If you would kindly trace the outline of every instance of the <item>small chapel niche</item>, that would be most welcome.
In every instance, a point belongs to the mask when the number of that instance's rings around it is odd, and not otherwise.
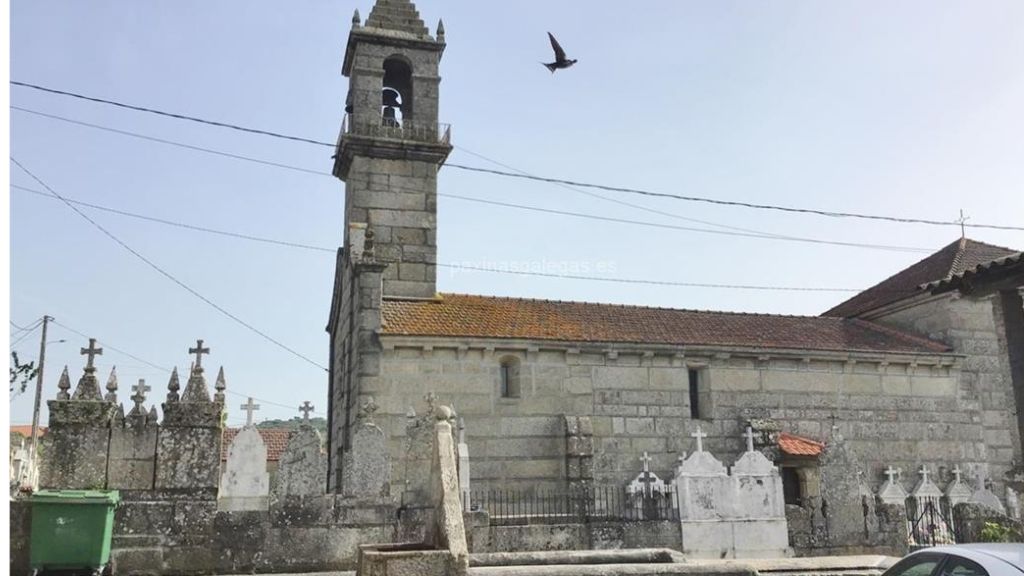
[[[383,61],[384,72],[382,96],[382,125],[400,127],[406,119],[411,119],[413,98],[412,68],[409,62],[402,56],[394,55]]]
[[[499,368],[500,388],[500,396],[503,398],[518,398],[521,396],[520,375],[520,363],[518,359],[514,357],[506,357],[501,360]]]

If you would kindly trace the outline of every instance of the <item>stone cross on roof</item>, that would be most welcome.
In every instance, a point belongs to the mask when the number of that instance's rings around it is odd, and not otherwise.
[[[249,396],[247,403],[240,406],[241,409],[247,413],[246,422],[246,426],[251,426],[253,423],[253,412],[260,409],[260,405],[253,402],[253,398]]]
[[[922,465],[921,469],[917,473],[922,476],[922,482],[923,484],[928,482],[929,481],[928,477],[929,473],[929,471],[926,466]]]
[[[963,472],[957,464],[951,471],[955,479],[955,483],[961,483],[962,479],[961,478]]]
[[[690,434],[690,436],[696,439],[696,452],[700,453],[704,452],[703,447],[703,438],[706,438],[708,435],[702,431],[698,425],[696,432]]]
[[[203,354],[210,354],[210,347],[203,347],[203,339],[197,339],[197,346],[193,348],[189,348],[189,354],[196,354],[196,361],[193,368],[194,371],[202,372],[201,359]]]
[[[81,348],[80,355],[87,355],[87,364],[85,370],[87,372],[95,372],[94,361],[95,356],[103,354],[103,349],[96,347],[97,340],[94,338],[90,338],[88,348]]]
[[[899,477],[902,473],[902,469],[898,468],[894,468],[890,465],[884,472],[887,477],[890,483],[895,483],[895,479]]]
[[[140,409],[146,398],[146,393],[150,391],[151,387],[145,384],[145,379],[139,379],[138,384],[132,386],[132,391],[135,393],[130,397],[135,403],[136,407]]]
[[[299,411],[303,413],[303,422],[308,424],[309,420],[309,414],[316,409],[309,401],[304,401],[304,403],[299,406]]]
[[[746,440],[747,452],[754,452],[754,439],[756,436],[751,427],[747,425],[745,433],[744,432],[743,436]]]

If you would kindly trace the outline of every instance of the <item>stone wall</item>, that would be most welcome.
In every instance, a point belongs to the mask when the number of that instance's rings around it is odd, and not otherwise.
[[[564,415],[589,417],[593,430],[595,484],[625,485],[635,475],[641,454],[648,452],[653,459],[651,471],[670,478],[680,455],[693,450],[691,434],[699,425],[708,435],[705,447],[725,460],[735,460],[742,451],[741,429],[749,418],[773,418],[786,431],[825,441],[831,437],[832,418],[853,449],[862,456],[866,483],[876,488],[883,480],[882,470],[889,464],[913,471],[924,464],[934,471],[997,462],[1008,467],[1013,451],[989,450],[983,414],[969,387],[961,384],[961,357],[953,355],[877,355],[842,353],[686,350],[621,346],[613,350],[582,349],[556,343],[453,340],[433,338],[383,337],[378,375],[361,378],[361,395],[373,395],[380,406],[377,421],[387,435],[394,462],[401,458],[407,412],[433,391],[443,403],[451,404],[465,421],[467,439],[473,454],[472,477],[475,489],[563,488],[567,475]],[[688,371],[690,367],[701,368],[711,405],[703,407],[706,419],[690,418]],[[521,398],[502,398],[499,392],[499,364],[508,355],[520,361]],[[394,485],[402,484],[402,470],[395,469]]]
[[[960,457],[989,465],[989,477],[996,481],[998,494],[1002,492],[1001,480],[1013,461],[1021,461],[1020,433],[1015,412],[1016,400],[1006,339],[1002,302],[998,294],[981,298],[961,297],[955,294],[946,294],[911,301],[898,308],[878,313],[870,320],[927,335],[952,345],[957,352],[965,355],[956,396],[970,425],[966,429],[961,426],[957,434],[965,439],[980,429],[975,448]],[[953,448],[935,445],[936,454],[944,448]],[[944,418],[940,422],[959,423]]]
[[[595,522],[583,524],[544,524],[517,526],[495,526],[467,523],[467,535],[472,553],[585,550],[607,550],[637,548],[668,548],[681,551],[682,541],[680,523],[676,521],[655,521],[651,522]]]

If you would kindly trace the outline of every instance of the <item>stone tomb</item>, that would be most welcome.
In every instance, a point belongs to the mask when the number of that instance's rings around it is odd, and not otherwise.
[[[733,466],[731,475],[725,466],[710,453],[703,450],[703,438],[707,436],[699,429],[692,435],[696,440],[696,449],[678,468],[674,481],[676,502],[680,515],[683,553],[698,558],[710,558],[785,557],[793,554],[789,548],[781,479],[778,469],[762,454],[753,449],[753,434],[749,428],[746,435],[747,450]]]

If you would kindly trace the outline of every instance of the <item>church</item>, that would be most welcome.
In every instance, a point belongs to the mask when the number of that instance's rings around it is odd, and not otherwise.
[[[840,436],[860,459],[861,469],[847,471],[872,488],[883,483],[888,467],[902,469],[908,490],[924,469],[942,486],[963,472],[1005,498],[1004,474],[1021,461],[1024,390],[1024,264],[1020,252],[961,237],[932,255],[818,316],[797,317],[496,297],[437,292],[437,176],[452,149],[450,129],[438,122],[440,66],[446,45],[443,23],[432,34],[408,0],[378,0],[365,22],[354,16],[342,68],[350,86],[332,173],[345,183],[344,248],[339,250],[327,331],[330,338],[329,489],[340,493],[353,432],[368,405],[386,435],[392,459],[391,493],[398,496],[411,471],[402,465],[409,423],[427,408],[427,394],[456,409],[473,453],[472,480],[475,486],[531,490],[585,483],[625,486],[649,457],[651,470],[665,477],[698,443],[730,461],[744,451],[743,433],[750,427],[759,445],[782,468],[787,504],[818,494],[816,468],[824,447]]]

